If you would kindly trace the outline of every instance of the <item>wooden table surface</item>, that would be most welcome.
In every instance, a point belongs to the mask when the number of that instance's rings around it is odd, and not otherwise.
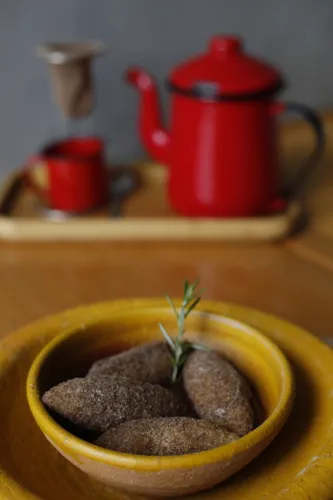
[[[0,311],[1,325],[0,336],[4,336],[13,330],[41,317],[81,304],[117,298],[159,296],[165,293],[177,295],[181,293],[183,279],[199,277],[205,290],[205,298],[230,301],[258,308],[295,322],[320,336],[333,337],[333,151],[330,144],[333,137],[333,114],[328,113],[326,117],[328,140],[326,153],[308,190],[308,204],[311,215],[311,222],[306,231],[283,244],[241,244],[149,243],[44,244],[0,243]],[[309,150],[312,136],[302,124],[285,125],[282,139],[283,147],[287,152],[288,164],[295,165]]]

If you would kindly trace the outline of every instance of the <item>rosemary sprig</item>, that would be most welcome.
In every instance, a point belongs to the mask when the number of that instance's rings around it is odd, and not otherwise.
[[[186,280],[184,283],[183,299],[179,312],[169,295],[165,296],[172,309],[176,317],[177,322],[178,334],[174,339],[169,336],[163,324],[159,323],[159,327],[170,349],[171,361],[173,367],[172,376],[172,382],[175,383],[178,379],[187,358],[191,351],[196,349],[207,350],[207,348],[199,344],[191,343],[184,339],[185,329],[185,321],[188,316],[199,303],[201,300],[201,295],[202,291],[197,290],[199,280],[197,280],[191,284]]]

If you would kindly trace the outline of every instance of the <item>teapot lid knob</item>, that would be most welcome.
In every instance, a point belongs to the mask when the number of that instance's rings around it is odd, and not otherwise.
[[[233,36],[223,36],[219,35],[221,36],[216,36],[211,39],[209,46],[209,53],[216,55],[223,55],[239,53],[242,51],[242,41],[239,37]]]

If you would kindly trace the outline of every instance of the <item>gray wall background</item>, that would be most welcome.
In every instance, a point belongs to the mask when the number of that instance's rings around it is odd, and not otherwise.
[[[110,160],[124,162],[146,155],[138,142],[136,127],[137,96],[121,79],[128,65],[135,63],[142,65],[156,75],[160,85],[174,64],[203,49],[211,35],[218,33],[240,33],[247,41],[247,49],[267,59],[282,69],[290,85],[284,97],[300,100],[318,107],[333,106],[333,0],[56,0],[2,0],[0,12],[0,173],[4,172],[21,164],[27,155],[33,152],[46,141],[64,134],[64,124],[52,103],[46,66],[34,56],[33,49],[38,43],[50,40],[64,40],[96,38],[106,42],[108,54],[96,62],[95,69],[97,84],[98,105],[94,115],[95,131],[107,137]],[[166,107],[167,95],[163,88],[163,102]],[[88,130],[88,123],[82,123],[82,131]]]

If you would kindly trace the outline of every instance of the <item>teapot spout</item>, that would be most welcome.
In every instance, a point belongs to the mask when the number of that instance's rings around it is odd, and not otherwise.
[[[140,68],[130,68],[127,72],[127,81],[139,91],[140,95],[139,127],[141,139],[145,147],[154,159],[166,164],[169,162],[170,140],[170,134],[162,127],[158,95],[156,85],[152,77]]]

